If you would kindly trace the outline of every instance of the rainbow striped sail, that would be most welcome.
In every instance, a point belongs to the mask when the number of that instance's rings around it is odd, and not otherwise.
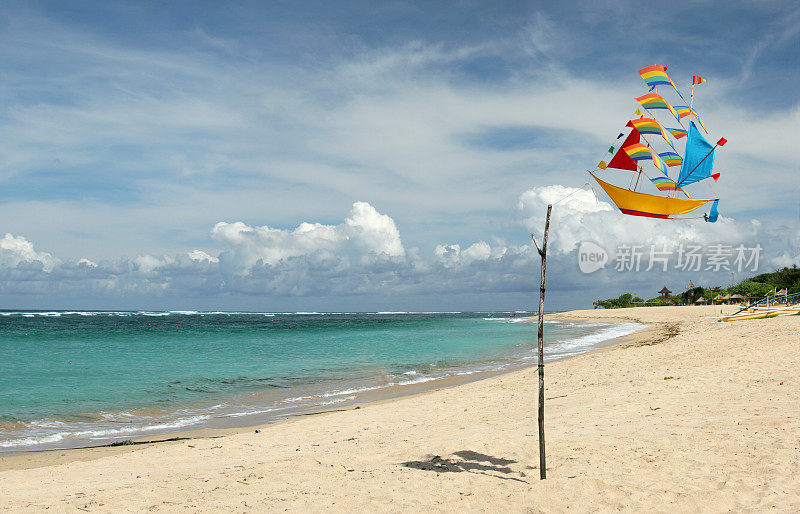
[[[681,138],[686,136],[688,132],[684,129],[680,128],[671,128],[667,127],[666,130],[670,132],[671,135],[677,139],[681,139]]]
[[[683,118],[690,115],[694,115],[705,132],[708,134],[708,131],[702,121],[701,117],[696,111],[691,109],[687,106],[683,105],[678,105],[673,107],[678,114],[679,118]]]
[[[658,154],[661,157],[668,167],[679,166],[682,164],[682,158],[678,153],[674,152],[666,151],[667,152],[662,152]]]
[[[658,177],[650,179],[653,184],[661,191],[676,191],[680,190],[680,189],[673,180],[667,177]]]
[[[652,152],[652,161],[655,166],[663,173],[666,175],[668,174],[667,166],[665,162],[654,152]]]
[[[666,72],[667,68],[661,65],[656,64],[639,70],[639,74],[648,86],[652,88],[659,85],[669,85],[677,90],[673,82]]]
[[[695,116],[698,122],[705,132],[708,134],[708,131],[705,126],[700,116],[695,111]]]
[[[662,127],[655,119],[651,118],[638,118],[640,119],[630,120],[630,124],[636,128],[641,134],[645,134],[662,135]]]
[[[623,148],[624,151],[630,156],[632,160],[637,161],[647,160],[650,159],[655,166],[666,175],[667,173],[667,165],[652,149],[641,143],[637,143]]]
[[[653,118],[641,118],[629,121],[628,125],[637,129],[641,134],[652,135],[659,135],[675,150],[674,146],[663,127]]]
[[[667,73],[667,67],[662,65],[655,64],[639,70],[639,74],[652,91],[659,85],[670,85],[680,98],[686,101],[677,87]]]
[[[641,143],[637,143],[623,148],[623,149],[629,156],[632,160],[637,161],[652,159],[652,154],[649,148],[645,144]]]
[[[646,109],[665,109],[670,111],[675,116],[676,120],[680,119],[679,115],[675,108],[665,99],[660,95],[656,93],[650,93],[636,98],[637,102]]]
[[[683,105],[675,105],[674,108],[677,113],[678,113],[679,117],[679,118],[683,118],[689,115],[693,114],[697,115],[697,113],[689,108],[689,106]]]

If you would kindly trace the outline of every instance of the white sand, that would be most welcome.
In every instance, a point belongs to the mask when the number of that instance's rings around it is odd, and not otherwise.
[[[652,328],[626,343],[550,364],[546,368],[548,480],[539,481],[536,417],[537,380],[535,368],[349,410],[296,418],[286,422],[218,437],[129,447],[59,451],[0,458],[0,510],[29,511],[51,510],[126,511],[288,510],[293,511],[453,511],[664,511],[800,511],[800,316],[716,324],[704,319],[715,307],[668,307],[602,311],[578,311],[556,316],[589,319],[626,317],[648,323],[667,322],[682,333],[661,343]]]

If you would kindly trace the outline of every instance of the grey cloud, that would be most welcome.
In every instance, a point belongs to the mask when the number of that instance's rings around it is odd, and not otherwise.
[[[516,293],[534,292],[538,286],[539,255],[531,245],[518,246],[480,241],[471,244],[441,243],[428,254],[404,246],[394,220],[365,202],[356,202],[348,216],[338,225],[304,222],[291,230],[224,222],[214,225],[210,236],[222,245],[218,257],[197,249],[174,255],[148,255],[95,262],[88,260],[62,261],[48,253],[39,251],[23,237],[8,234],[0,242],[0,283],[5,293],[34,296],[68,292],[118,294],[154,298],[221,298],[230,296],[272,298],[437,295]],[[578,273],[576,255],[577,242],[593,239],[611,252],[620,243],[674,245],[683,242],[759,243],[772,249],[762,257],[762,266],[790,263],[797,249],[780,249],[778,233],[763,228],[757,221],[741,222],[724,218],[714,226],[697,220],[673,222],[624,217],[586,190],[559,186],[547,186],[523,192],[517,205],[521,225],[536,233],[541,230],[546,203],[556,202],[552,223],[548,289],[559,295],[582,290],[582,295],[624,287],[645,292],[667,276],[656,272],[621,274],[613,271],[613,264],[591,276]],[[668,276],[674,288],[676,280],[726,284],[728,274],[673,272]]]
[[[67,288],[85,291],[97,290],[156,295],[229,294],[287,296],[356,295],[382,293],[422,294],[430,292],[503,291],[518,289],[519,276],[532,256],[528,247],[492,247],[483,241],[462,249],[457,245],[441,245],[427,258],[421,257],[417,248],[404,248],[394,221],[365,202],[356,202],[347,218],[339,224],[302,223],[293,230],[249,226],[241,222],[231,223],[219,222],[211,231],[211,237],[222,243],[223,248],[216,258],[200,250],[169,256],[144,255],[96,263],[83,259],[75,262],[61,261],[46,253],[36,251],[32,243],[22,237],[7,235],[0,253],[0,281],[16,293],[35,283],[36,287],[28,291],[39,293]]]

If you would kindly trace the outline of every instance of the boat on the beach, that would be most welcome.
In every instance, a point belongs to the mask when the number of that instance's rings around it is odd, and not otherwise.
[[[769,296],[745,306],[738,311],[730,315],[721,316],[718,321],[723,322],[756,319],[765,319],[789,315],[800,315],[800,293],[796,294],[770,297]]]
[[[728,316],[723,316],[720,320],[724,322],[753,319],[764,319],[789,315],[796,315],[800,314],[800,307],[788,307],[786,308],[756,309],[750,311]]]
[[[609,162],[600,161],[595,170],[588,172],[606,193],[623,214],[664,219],[688,219],[674,217],[692,212],[712,201],[710,212],[693,218],[703,218],[708,222],[715,222],[718,217],[718,198],[695,198],[685,189],[688,185],[711,178],[716,182],[721,174],[713,172],[715,149],[728,141],[721,137],[715,145],[711,145],[703,136],[697,124],[708,134],[704,123],[694,108],[693,99],[694,85],[706,81],[700,76],[693,77],[689,103],[667,73],[667,67],[655,64],[638,71],[649,88],[648,94],[635,98],[640,106],[633,114],[639,118],[630,119],[624,126],[630,130],[622,145],[612,145],[607,152],[614,155]],[[598,175],[609,168],[632,171],[627,187],[621,187],[602,179]],[[673,105],[657,91],[659,86],[666,86],[679,97],[685,105]],[[637,190],[649,181],[661,194]],[[653,111],[667,111],[667,121],[659,121]],[[677,173],[669,174],[672,167],[679,167]],[[623,129],[616,138],[621,139],[625,134]],[[682,150],[679,141],[685,137]],[[655,170],[645,166],[649,162]]]

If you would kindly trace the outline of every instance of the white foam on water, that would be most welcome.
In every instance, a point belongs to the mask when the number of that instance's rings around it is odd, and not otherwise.
[[[321,402],[317,405],[323,406],[335,404],[353,400],[357,397],[355,396],[349,396],[348,397],[333,399],[328,401],[322,402]]]
[[[353,388],[335,391],[326,392],[318,396],[325,397],[330,397],[353,394],[380,389],[389,385],[397,385],[395,384],[389,384],[385,385],[377,386],[373,386],[358,388]]]
[[[628,335],[638,330],[644,326],[637,323],[621,323],[617,324],[611,324],[595,333],[561,341],[555,343],[551,343],[552,346],[559,345],[560,349],[569,350],[578,350],[595,346],[599,343],[627,335]],[[592,326],[588,324],[585,326]]]
[[[61,441],[63,438],[63,432],[41,437],[27,437],[2,441],[0,439],[0,448],[7,448],[31,446],[57,442]]]
[[[424,383],[440,379],[447,378],[448,374],[441,376],[428,376],[422,377],[415,379],[397,382],[389,384],[393,386],[398,385],[402,386],[409,385]]]
[[[297,397],[293,397],[287,398],[282,400],[282,403],[293,403],[305,400],[311,399],[315,396],[299,396]]]
[[[486,318],[482,318],[486,321],[491,321],[509,323],[516,323],[529,322],[528,318],[514,317],[488,317]]]
[[[169,430],[195,425],[212,418],[208,415],[197,415],[171,421],[156,423],[148,425],[131,424],[127,426],[115,428],[101,428],[65,431],[39,436],[31,436],[0,441],[0,447],[9,448],[35,446],[68,440],[83,440],[87,439],[91,440],[106,439],[135,434],[143,434],[154,431]]]
[[[233,418],[242,417],[273,412],[281,410],[284,410],[288,407],[277,407],[273,408],[259,409],[252,410],[248,410],[226,414],[225,417]]]
[[[195,425],[212,417],[208,415],[197,415],[186,418],[179,419],[174,421],[158,423],[150,425],[140,426],[132,426],[120,428],[90,430],[78,432],[72,432],[73,435],[78,437],[83,436],[89,436],[93,438],[114,436],[117,435],[127,435],[142,432],[148,432],[178,428]]]
[[[56,420],[52,420],[45,419],[41,420],[37,420],[31,421],[28,425],[33,427],[40,428],[59,428],[66,425],[66,423],[62,421]]]

